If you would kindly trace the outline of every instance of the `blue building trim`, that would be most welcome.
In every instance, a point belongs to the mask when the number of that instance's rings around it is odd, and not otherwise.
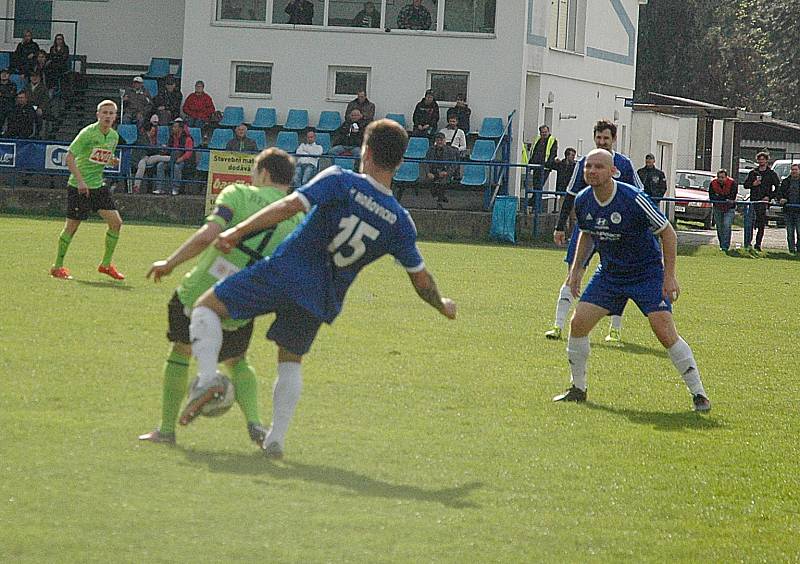
[[[622,0],[610,0],[613,8],[625,31],[628,36],[628,50],[627,54],[621,54],[591,47],[586,47],[586,55],[590,57],[626,65],[633,66],[635,62],[635,47],[636,31],[634,26],[622,3]]]

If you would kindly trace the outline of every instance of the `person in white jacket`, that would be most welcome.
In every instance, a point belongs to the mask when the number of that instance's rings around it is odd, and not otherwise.
[[[295,173],[292,186],[297,187],[304,185],[310,181],[318,171],[319,156],[323,154],[323,147],[316,142],[316,134],[314,130],[308,130],[306,134],[306,142],[300,144],[296,151],[296,156],[297,160]]]
[[[440,131],[445,135],[445,143],[459,151],[459,155],[462,159],[467,153],[467,143],[465,133],[462,129],[458,128],[458,118],[454,115],[448,118],[448,125]]]

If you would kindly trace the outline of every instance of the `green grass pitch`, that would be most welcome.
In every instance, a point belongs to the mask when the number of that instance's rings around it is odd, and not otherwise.
[[[268,462],[248,440],[239,408],[219,419],[202,419],[178,432],[178,447],[137,443],[136,436],[156,426],[160,412],[161,377],[166,351],[166,304],[179,276],[157,286],[143,278],[151,261],[164,257],[192,232],[187,228],[125,225],[114,261],[129,278],[119,285],[96,274],[106,226],[96,222],[82,225],[65,261],[77,279],[66,283],[48,276],[62,222],[4,216],[0,217],[2,301],[0,307],[0,562],[321,562],[420,562],[795,561],[800,553],[800,458],[797,438],[800,352],[800,262],[786,260],[728,258],[706,248],[680,255],[677,269],[684,293],[675,308],[679,330],[693,348],[714,408],[708,417],[690,412],[690,396],[640,314],[630,305],[625,316],[623,349],[604,345],[605,323],[593,333],[587,405],[553,404],[549,399],[569,384],[564,342],[546,342],[556,293],[565,275],[562,250],[423,242],[421,248],[442,292],[459,303],[459,320],[450,323],[417,298],[401,269],[385,258],[366,270],[351,289],[343,314],[332,327],[324,327],[304,366],[304,392],[288,437],[284,461]],[[259,375],[263,420],[269,421],[275,350],[263,337],[269,319],[261,319],[250,355]]]

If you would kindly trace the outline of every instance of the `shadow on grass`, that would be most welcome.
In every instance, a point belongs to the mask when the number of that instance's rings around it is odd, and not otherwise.
[[[586,402],[585,406],[590,409],[623,416],[633,423],[643,425],[652,425],[656,430],[671,431],[686,429],[714,429],[723,428],[722,424],[707,415],[703,415],[690,411],[686,411],[670,413],[666,412],[644,411],[622,408],[617,408],[596,403]]]
[[[592,343],[592,347],[597,347],[608,350],[617,351],[621,353],[641,355],[649,355],[661,358],[667,358],[668,355],[663,347],[651,347],[638,344],[625,342],[622,344],[617,344],[604,342]]]
[[[191,464],[206,464],[211,472],[216,472],[270,477],[275,480],[299,480],[339,487],[361,496],[392,499],[405,499],[437,503],[454,508],[480,508],[478,504],[465,498],[474,490],[484,487],[482,482],[471,482],[460,486],[437,489],[427,489],[411,485],[394,484],[369,477],[347,469],[330,466],[309,464],[289,460],[273,461],[267,458],[260,452],[246,454],[191,450],[178,446]],[[266,481],[258,480],[257,483],[270,484]]]
[[[758,252],[756,251],[748,251],[741,248],[737,248],[728,252],[728,257],[736,259],[764,259],[790,261],[796,261],[800,262],[800,256],[788,254],[788,251],[770,250]]]
[[[120,282],[110,280],[106,281],[94,281],[75,279],[74,281],[79,284],[93,287],[102,288],[108,288],[118,290],[130,291],[135,288],[131,286]]]

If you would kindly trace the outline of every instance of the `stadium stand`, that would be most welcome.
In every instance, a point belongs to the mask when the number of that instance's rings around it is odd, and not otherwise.
[[[127,144],[131,145],[135,144],[138,137],[138,130],[136,124],[122,124],[118,126],[118,133],[126,145]]]
[[[330,133],[326,132],[317,132],[316,139],[317,143],[323,147],[323,154],[329,154],[331,147],[331,137]]]
[[[144,79],[144,86],[148,91],[152,98],[156,96],[158,92],[158,84],[156,80],[147,78],[148,79]]]
[[[220,127],[235,127],[244,122],[245,118],[244,110],[242,106],[226,106],[223,112],[223,117],[219,124]]]
[[[385,117],[389,119],[393,120],[400,124],[404,129],[407,129],[405,114],[393,113],[387,113]]]
[[[170,67],[169,59],[165,58],[152,58],[150,62],[148,70],[144,77],[151,79],[159,79],[167,77],[169,75]]]
[[[293,131],[282,131],[278,133],[275,146],[289,153],[295,153],[299,143],[297,133]]]
[[[265,131],[248,129],[246,136],[254,141],[259,151],[265,149],[267,144],[266,136]]]

